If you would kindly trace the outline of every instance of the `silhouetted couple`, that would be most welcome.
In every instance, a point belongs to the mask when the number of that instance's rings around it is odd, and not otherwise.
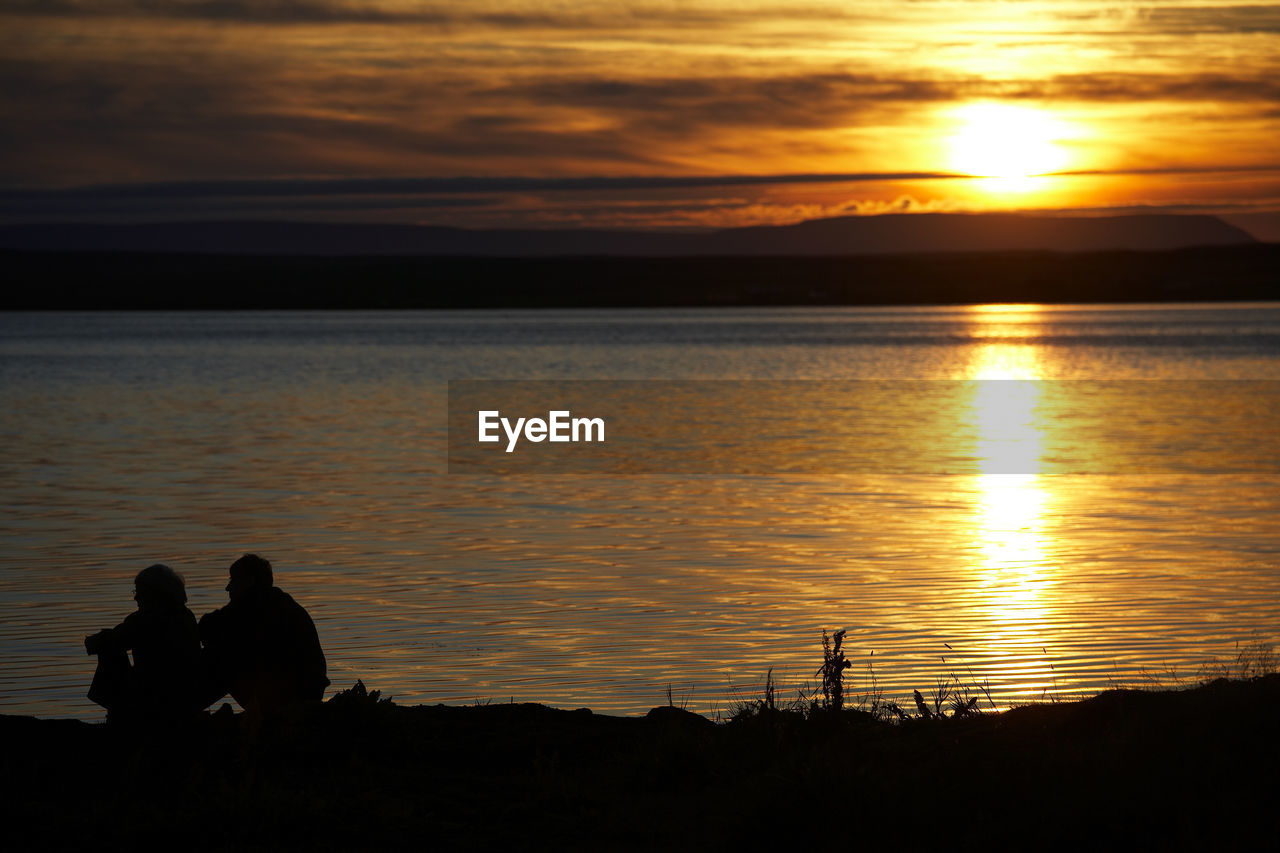
[[[86,638],[86,650],[99,658],[88,698],[108,709],[109,719],[145,722],[175,721],[195,714],[229,693],[248,713],[268,717],[301,703],[320,700],[327,685],[326,663],[313,621],[304,608],[274,584],[271,563],[252,553],[238,559],[230,566],[229,604],[204,616],[198,624],[188,607],[184,582],[176,572],[161,563],[146,568],[135,577],[135,599],[139,607],[118,626]]]

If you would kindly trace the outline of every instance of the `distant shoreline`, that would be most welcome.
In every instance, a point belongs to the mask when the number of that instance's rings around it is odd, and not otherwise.
[[[606,257],[505,258],[408,256],[299,256],[69,251],[0,251],[0,260],[13,283],[0,297],[0,310],[353,309],[437,309],[935,305],[1014,302],[1059,304],[1271,300],[1280,296],[1280,244],[1264,243],[1151,251],[1116,250],[1074,253],[1041,251],[861,255],[857,256]]]

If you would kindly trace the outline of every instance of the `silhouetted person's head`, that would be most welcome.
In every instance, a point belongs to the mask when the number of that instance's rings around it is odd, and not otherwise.
[[[149,609],[155,607],[178,607],[186,604],[187,600],[184,581],[178,573],[165,564],[154,564],[142,570],[135,578],[135,599],[140,609]]]
[[[230,580],[225,589],[233,600],[255,591],[269,589],[274,585],[272,568],[270,562],[255,554],[246,554],[234,562],[230,568]]]

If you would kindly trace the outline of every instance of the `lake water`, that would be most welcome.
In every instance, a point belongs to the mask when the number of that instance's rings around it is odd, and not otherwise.
[[[197,615],[223,604],[226,566],[249,550],[273,560],[278,581],[315,616],[336,690],[359,679],[404,703],[529,701],[633,714],[668,700],[711,714],[757,695],[770,668],[785,700],[814,685],[822,630],[848,629],[849,692],[904,697],[954,673],[963,683],[985,682],[1000,705],[1151,681],[1197,678],[1252,644],[1280,640],[1280,417],[1280,302],[1254,305],[998,306],[920,308],[470,312],[57,313],[0,315],[0,430],[3,434],[0,578],[0,712],[95,718],[102,715],[84,696],[93,668],[81,639],[131,610],[132,575],[154,561],[182,571]],[[689,440],[659,472],[499,473],[448,467],[448,380],[769,380],[746,388],[812,388],[797,380],[921,388],[910,407],[888,406],[886,465],[830,464],[812,448],[862,446],[867,432],[832,433],[824,394],[812,413],[785,411],[788,464],[725,471],[707,461],[739,458],[733,446]],[[726,402],[705,398],[707,383],[673,381],[645,415],[655,429]],[[1096,451],[1113,433],[1137,442],[1143,462],[1123,465]]]

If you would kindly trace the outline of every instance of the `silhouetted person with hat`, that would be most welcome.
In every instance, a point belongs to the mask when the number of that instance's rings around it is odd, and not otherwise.
[[[162,564],[155,564],[139,572],[134,581],[138,609],[115,628],[103,630],[85,639],[86,652],[99,658],[88,695],[91,700],[108,709],[108,721],[143,724],[174,722],[193,715],[209,703],[201,701],[201,651],[196,619],[188,608],[184,580],[172,568]]]
[[[199,635],[204,644],[206,659],[216,686],[233,697],[247,712],[268,717],[299,703],[320,700],[327,685],[326,662],[313,621],[305,609],[288,594],[274,586],[271,563],[256,554],[246,554],[230,566],[230,581],[226,588],[231,600],[226,606],[205,615],[199,622]]]

